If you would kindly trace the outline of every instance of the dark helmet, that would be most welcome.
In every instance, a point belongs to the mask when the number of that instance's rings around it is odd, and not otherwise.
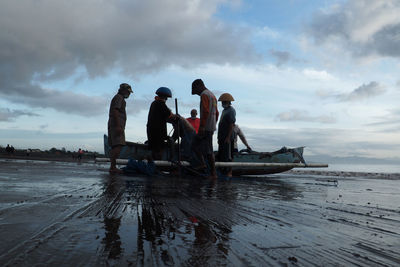
[[[159,87],[161,88],[157,89],[156,93],[158,96],[165,97],[172,97],[172,93],[170,89],[166,87]]]

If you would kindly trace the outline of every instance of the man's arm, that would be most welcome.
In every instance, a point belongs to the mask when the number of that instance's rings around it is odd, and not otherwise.
[[[113,120],[114,120],[115,124],[115,126],[118,132],[122,132],[123,131],[120,120],[119,111],[117,108],[113,108],[111,112]]]
[[[218,121],[219,117],[219,112],[217,106],[216,107],[216,123]]]
[[[229,143],[231,140],[232,133],[234,128],[234,123],[231,123],[229,126],[229,128],[227,136],[225,140],[225,143]]]
[[[199,129],[203,129],[204,130],[207,120],[210,114],[210,105],[208,96],[204,95],[201,95],[201,105],[202,105],[201,109],[200,120],[200,124]]]

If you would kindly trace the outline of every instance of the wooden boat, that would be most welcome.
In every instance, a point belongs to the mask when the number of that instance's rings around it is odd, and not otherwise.
[[[245,151],[245,150],[235,154],[233,162],[216,162],[216,167],[232,167],[233,175],[258,175],[278,173],[287,171],[293,168],[307,168],[328,167],[328,164],[307,164],[304,159],[303,156],[304,147],[290,148],[283,147],[280,150],[272,152],[265,152]],[[120,155],[120,159],[131,159],[142,160],[150,157],[151,153],[148,149],[147,145],[133,142],[126,142],[126,144],[122,149]],[[175,145],[165,150],[162,161],[156,161],[156,165],[163,168],[165,170],[172,168],[178,160],[177,153],[178,147]],[[108,144],[108,137],[104,134],[104,153],[108,159],[111,148]],[[189,166],[190,164],[184,160],[179,163],[185,166]],[[127,160],[120,160],[119,163],[122,164],[127,162]]]

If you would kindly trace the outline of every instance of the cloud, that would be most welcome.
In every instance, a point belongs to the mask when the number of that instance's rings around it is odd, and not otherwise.
[[[95,116],[104,112],[107,108],[108,102],[109,100],[101,96],[89,96],[84,94],[80,94],[68,91],[60,91],[53,89],[44,89],[39,86],[32,85],[29,87],[20,88],[18,87],[14,87],[14,93],[10,93],[3,96],[3,98],[12,102],[15,103],[25,104],[32,107],[51,108],[61,112],[86,116]],[[29,89],[26,92],[25,89]]]
[[[334,43],[344,48],[348,51],[355,57],[381,56],[386,57],[400,57],[400,15],[400,2],[391,0],[369,1],[371,0],[356,0],[352,1],[346,1],[342,4],[333,6],[329,9],[318,12],[313,18],[307,30],[310,35],[318,45],[325,44],[330,46]]]
[[[277,120],[282,121],[299,121],[308,122],[329,123],[335,123],[336,119],[332,116],[328,116],[324,115],[320,116],[313,116],[309,115],[307,111],[303,110],[298,110],[294,109],[289,111],[280,113],[276,117]]]
[[[334,78],[331,74],[324,70],[321,71],[313,69],[304,69],[302,73],[307,77],[312,78],[310,79],[325,81],[333,80]]]
[[[374,81],[373,81],[368,84],[364,84],[355,89],[351,92],[347,94],[341,94],[337,95],[337,98],[341,101],[357,101],[366,99],[383,94],[386,90],[381,85]]]
[[[134,98],[133,100],[127,100],[127,103],[126,110],[128,114],[136,114],[142,111],[143,110],[148,110],[150,107],[151,103],[152,102],[147,100],[138,98]]]
[[[269,53],[272,57],[276,59],[276,66],[280,67],[281,66],[290,62],[300,63],[301,62],[305,62],[305,60],[301,60],[292,55],[290,52],[286,51],[277,50],[273,49],[271,49],[270,48]]]
[[[129,1],[119,0],[101,1],[77,0],[65,1],[5,0],[0,3],[0,24],[2,28],[0,35],[0,95],[8,100],[34,107],[52,108],[62,112],[70,112],[86,116],[92,116],[103,110],[106,100],[100,97],[92,97],[83,93],[62,92],[56,88],[44,88],[39,85],[45,81],[68,79],[77,74],[78,70],[84,69],[88,77],[92,78],[106,75],[112,70],[118,69],[125,75],[136,78],[143,74],[154,72],[173,65],[188,68],[210,63],[217,64],[233,64],[258,62],[259,56],[255,53],[250,41],[250,33],[246,29],[238,27],[234,28],[215,18],[214,15],[220,5],[228,3],[223,0],[208,0],[204,1],[190,0],[162,1],[153,0],[143,1]]]
[[[371,123],[365,124],[365,126],[370,127],[372,126],[377,131],[388,133],[389,132],[400,132],[400,109],[395,109],[393,110],[389,110],[389,112],[383,116],[381,116],[377,117],[375,122]]]
[[[257,37],[267,39],[273,39],[271,40],[277,39],[281,37],[281,34],[277,31],[267,26],[265,26],[263,27],[258,29],[254,31],[255,37]]]
[[[287,63],[292,59],[293,59],[292,55],[288,52],[286,51],[282,51],[271,49],[269,52],[271,55],[272,56],[277,60],[276,65],[279,66],[280,66]]]
[[[7,108],[0,108],[0,121],[8,121],[6,122],[14,121],[17,117],[24,116],[39,116],[38,114],[34,113],[24,110],[11,110]]]
[[[331,98],[335,99],[340,102],[352,102],[359,101],[375,97],[384,94],[386,91],[383,85],[382,85],[377,82],[373,81],[367,84],[363,84],[349,93],[342,93],[332,92],[331,90],[323,89],[317,90],[316,93],[317,96],[324,99]]]
[[[307,155],[328,155],[338,157],[354,156],[384,158],[398,156],[396,148],[400,147],[399,140],[393,135],[389,136],[385,133],[380,133],[370,132],[360,129],[351,129],[329,128],[324,129],[318,128],[295,128],[287,129],[283,128],[279,129],[273,128],[256,129],[252,128],[242,127],[241,128],[245,135],[250,146],[256,151],[275,151],[283,146],[294,147],[305,146],[305,158],[307,162]]]

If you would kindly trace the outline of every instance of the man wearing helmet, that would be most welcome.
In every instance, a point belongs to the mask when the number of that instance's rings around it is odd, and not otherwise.
[[[132,89],[130,85],[126,83],[121,83],[118,92],[113,98],[111,102],[109,111],[108,130],[108,143],[112,148],[110,152],[110,173],[118,173],[122,171],[116,168],[116,160],[119,156],[120,152],[122,148],[125,144],[125,134],[124,132],[127,118],[126,113],[126,103],[125,99],[127,99],[131,93],[133,93]]]
[[[234,101],[234,98],[228,93],[223,93],[218,100],[222,102],[222,106],[224,109],[222,113],[220,121],[218,125],[218,157],[221,162],[230,162],[233,160],[232,155],[233,155],[232,151],[233,147],[234,137],[233,131],[236,120],[236,113],[235,109],[231,105],[231,101]],[[225,173],[228,176],[232,176],[232,168],[226,168]]]
[[[166,123],[173,119],[174,115],[168,107],[167,108],[166,102],[168,97],[173,97],[170,89],[166,87],[160,87],[156,92],[155,100],[151,104],[148,116],[147,129],[148,144],[149,148],[152,152],[153,159],[158,160],[162,159],[162,155],[165,148],[165,140],[167,140],[167,127]]]
[[[219,115],[217,107],[217,101],[213,93],[205,87],[204,82],[200,79],[196,79],[192,84],[192,95],[196,94],[200,96],[201,99],[200,104],[200,124],[198,132],[193,141],[192,146],[193,151],[195,152],[201,163],[200,168],[204,168],[206,167],[204,158],[203,153],[207,155],[207,158],[211,169],[211,173],[210,178],[216,179],[217,177],[215,166],[215,160],[213,150],[212,140],[214,132],[216,129],[216,124]]]

